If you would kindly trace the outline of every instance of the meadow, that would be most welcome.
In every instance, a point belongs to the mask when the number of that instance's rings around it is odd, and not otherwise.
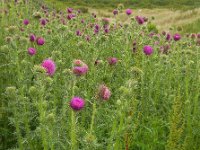
[[[0,121],[0,149],[7,150],[124,150],[199,150],[200,146],[200,46],[200,33],[197,27],[199,8],[195,8],[191,11],[187,9],[184,13],[186,17],[195,19],[188,24],[181,23],[181,15],[174,16],[173,22],[179,18],[179,24],[173,28],[159,27],[159,20],[155,21],[153,13],[148,9],[141,10],[127,7],[128,3],[119,5],[107,12],[100,10],[93,11],[91,8],[87,13],[83,13],[81,9],[67,7],[57,11],[49,2],[37,1],[3,1],[0,5],[0,36],[0,96],[1,102]],[[166,12],[157,8],[155,16],[159,14],[165,16]],[[187,6],[187,1],[181,0]],[[193,1],[196,5],[199,1]],[[181,10],[176,11],[181,14]],[[171,22],[165,20],[162,22]]]

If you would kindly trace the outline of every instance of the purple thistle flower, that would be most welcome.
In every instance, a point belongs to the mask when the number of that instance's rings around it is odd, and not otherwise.
[[[56,69],[56,66],[53,60],[49,59],[47,59],[42,62],[42,67],[45,68],[47,74],[51,76],[55,73]]]
[[[197,38],[200,38],[200,33],[198,33],[197,36]]]
[[[85,23],[85,20],[83,19],[82,18],[81,23]]]
[[[68,20],[71,20],[73,18],[72,14],[68,14],[67,17]]]
[[[191,33],[191,38],[194,39],[198,36],[194,33],[192,35]]]
[[[127,15],[131,15],[132,14],[132,10],[130,9],[126,9],[126,13]]]
[[[77,30],[76,33],[77,36],[81,36],[82,34],[80,30]]]
[[[67,12],[70,13],[74,12],[73,11],[73,8],[67,8]]]
[[[43,18],[43,19],[40,20],[40,24],[44,26],[47,24],[47,20]]]
[[[29,20],[27,19],[26,18],[23,22],[24,25],[28,25],[29,24]]]
[[[118,14],[118,10],[116,9],[114,9],[113,12],[114,15],[117,15]]]
[[[44,45],[45,41],[42,37],[39,37],[35,40],[37,41],[37,45]]]
[[[104,31],[105,33],[109,33],[109,29],[107,28],[105,28]]]
[[[180,34],[176,33],[173,37],[175,41],[179,41],[181,38]]]
[[[115,65],[118,61],[118,59],[113,57],[112,58],[108,58],[108,63],[111,65]]]
[[[144,22],[144,21],[143,17],[139,16],[136,16],[135,18],[138,23],[138,24],[142,25]]]
[[[100,30],[94,29],[94,34],[97,34],[99,31]]]
[[[168,33],[167,32],[166,40],[169,41],[171,40],[171,35]]]
[[[77,111],[82,109],[84,107],[85,103],[85,102],[82,98],[78,97],[73,97],[70,102],[70,106],[73,110]]]
[[[153,52],[153,48],[151,46],[147,45],[145,46],[144,46],[143,50],[146,55],[151,55]]]
[[[96,31],[97,30],[101,29],[100,28],[100,27],[97,23],[95,26]]]
[[[31,42],[34,42],[36,40],[36,36],[34,34],[30,34],[29,38]]]
[[[31,47],[29,48],[28,49],[28,54],[32,56],[36,54],[36,49]]]

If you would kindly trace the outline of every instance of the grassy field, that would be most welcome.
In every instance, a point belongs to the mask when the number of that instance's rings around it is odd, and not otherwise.
[[[0,4],[0,100],[0,149],[5,150],[199,150],[200,144],[200,67],[200,34],[197,34],[199,22],[199,7],[191,10],[173,10],[166,8],[143,9],[135,8],[132,14],[125,13],[126,7],[116,16],[111,15],[113,8],[103,8],[95,9],[88,6],[88,13],[80,13],[75,9],[66,11],[67,5],[62,2],[46,4],[39,0],[22,1],[16,2],[8,1]],[[146,21],[142,17],[135,19],[135,15],[146,16],[150,19]],[[64,12],[54,11],[52,7],[61,8]],[[196,32],[188,36],[180,32],[192,32]],[[97,18],[90,13],[97,13]],[[151,30],[157,28],[152,23],[156,25],[159,31]],[[177,28],[184,27],[184,31]],[[109,20],[103,17],[109,17]]]
[[[61,2],[67,5],[72,6],[83,6],[99,8],[116,8],[121,2],[127,9],[127,7],[134,8],[158,8],[156,7],[165,8],[182,9],[195,8],[200,7],[200,2],[197,0],[158,0],[141,0],[143,1],[135,0],[49,0],[47,1],[56,2]]]
[[[187,33],[200,32],[199,23],[198,19],[200,18],[200,11],[199,4],[200,2],[196,1],[186,0],[188,1],[171,1],[173,0],[165,1],[158,1],[160,0],[154,1],[143,1],[139,2],[123,1],[125,2],[119,1],[106,1],[106,3],[100,2],[102,1],[97,1],[90,3],[90,1],[74,1],[72,4],[72,1],[46,0],[47,4],[57,9],[65,10],[67,6],[68,7],[72,7],[78,9],[83,9],[90,13],[95,13],[100,16],[103,17],[111,17],[112,19],[113,14],[112,15],[112,10],[118,7],[118,4],[123,4],[123,7],[126,6],[134,9],[134,15],[142,15],[147,17],[150,18],[154,17],[155,19],[151,22],[157,25],[157,27],[160,31],[164,30],[168,31],[173,28],[174,30],[178,27],[182,27],[182,33]],[[125,22],[130,22],[130,20],[123,12],[120,16],[119,14],[118,17],[113,19],[117,19],[118,21]],[[163,5],[159,4],[163,3]]]

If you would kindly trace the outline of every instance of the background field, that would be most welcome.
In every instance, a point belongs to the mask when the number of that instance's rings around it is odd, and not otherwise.
[[[169,31],[173,28],[182,27],[182,33],[187,33],[200,32],[200,1],[198,0],[144,0],[140,1],[136,0],[84,0],[45,0],[48,4],[55,8],[59,10],[64,10],[67,6],[79,9],[83,9],[85,11],[90,13],[94,12],[101,16],[106,17],[112,17],[112,10],[118,7],[118,5],[122,4],[126,8],[133,8],[134,10],[134,16],[138,15],[142,15],[150,18],[153,17],[155,18],[152,22],[158,26],[156,27],[160,30],[165,30]],[[118,16],[117,20],[124,22],[129,22],[128,17],[123,14]]]

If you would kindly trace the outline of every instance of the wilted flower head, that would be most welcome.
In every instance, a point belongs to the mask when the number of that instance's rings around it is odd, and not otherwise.
[[[47,59],[42,62],[42,67],[45,68],[47,74],[51,76],[55,73],[56,69],[56,66],[53,60],[49,59]]]
[[[165,45],[160,47],[160,52],[164,54],[168,54],[170,47],[170,45]]]
[[[75,60],[74,63],[73,73],[78,76],[80,76],[86,74],[88,71],[88,67],[85,63],[80,60]]]
[[[181,38],[180,34],[176,33],[173,37],[175,41],[177,41],[181,39]]]
[[[162,31],[162,35],[164,35],[165,37],[166,33],[165,31],[164,31]]]
[[[70,102],[70,106],[73,110],[77,111],[82,109],[84,107],[85,103],[85,102],[82,98],[78,97],[73,97]]]
[[[31,47],[29,48],[28,49],[28,54],[32,56],[36,54],[36,49]]]
[[[43,45],[45,42],[44,38],[40,37],[38,37],[36,41],[38,45]]]
[[[109,58],[108,59],[108,63],[111,65],[115,65],[118,61],[118,59],[113,57]]]
[[[81,19],[81,23],[85,23],[85,20],[83,19]]]
[[[146,55],[151,55],[153,52],[153,48],[151,46],[147,45],[145,46],[144,46],[143,50]]]
[[[132,10],[130,9],[126,9],[126,13],[127,15],[131,15],[132,14]]]
[[[109,24],[110,20],[109,18],[103,18],[102,20],[103,24]]]
[[[198,36],[194,33],[192,33],[191,35],[191,39],[192,37],[193,39],[197,37]]]
[[[36,40],[36,36],[34,34],[30,34],[29,38],[31,42],[34,42]]]
[[[24,25],[28,25],[29,24],[29,20],[27,19],[26,18],[23,22]]]
[[[86,41],[90,41],[91,39],[89,35],[85,36]]]
[[[108,89],[109,88],[104,85],[102,85],[99,87],[98,96],[103,100],[108,100],[110,98],[111,94],[110,90]]]

